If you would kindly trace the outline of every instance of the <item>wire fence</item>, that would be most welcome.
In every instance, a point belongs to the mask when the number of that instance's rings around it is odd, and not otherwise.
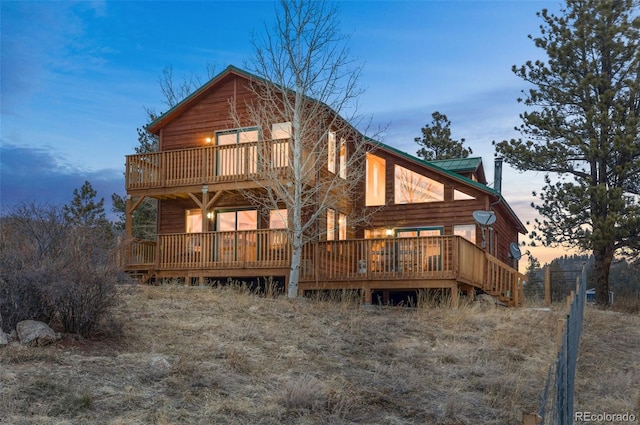
[[[584,312],[586,300],[587,272],[590,261],[583,265],[581,273],[576,279],[576,289],[567,297],[568,313],[565,319],[561,319],[558,323],[558,354],[555,362],[550,366],[544,388],[542,392],[538,416],[536,423],[543,425],[568,425],[573,424],[573,415],[575,380],[576,368],[580,338],[582,332]]]

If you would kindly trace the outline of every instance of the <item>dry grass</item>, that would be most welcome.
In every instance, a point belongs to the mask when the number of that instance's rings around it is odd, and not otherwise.
[[[123,335],[116,339],[80,340],[66,339],[50,347],[30,348],[13,345],[0,351],[0,424],[411,424],[518,424],[523,411],[535,411],[548,366],[553,359],[556,321],[562,312],[465,306],[455,310],[430,306],[416,309],[361,307],[349,296],[337,302],[261,298],[229,288],[167,286],[140,286],[123,294],[125,304],[118,313],[123,325]],[[592,310],[588,311],[579,366],[577,407],[610,412],[636,410],[639,377],[640,317]]]

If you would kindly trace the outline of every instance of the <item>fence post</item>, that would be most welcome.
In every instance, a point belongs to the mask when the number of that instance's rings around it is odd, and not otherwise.
[[[544,278],[545,300],[545,306],[549,307],[551,304],[551,293],[550,272],[550,267],[546,265],[545,269]]]

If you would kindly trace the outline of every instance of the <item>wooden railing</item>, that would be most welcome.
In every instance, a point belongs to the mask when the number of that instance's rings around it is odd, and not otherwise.
[[[253,230],[249,231],[217,232],[158,235],[158,245],[157,266],[158,270],[169,269],[236,268],[272,268],[289,267],[291,254],[286,232],[282,230]]]
[[[126,156],[126,189],[130,190],[218,183],[225,182],[245,181],[254,178],[267,167],[287,167],[289,155],[289,141],[285,139],[218,146],[213,146],[131,155]]]
[[[409,279],[436,279],[457,281],[477,287],[511,305],[521,305],[523,301],[523,290],[524,276],[467,240],[458,236],[431,236],[427,237],[360,239],[308,243],[303,248],[301,264],[300,282],[314,282],[386,280],[397,281]],[[271,268],[289,268],[291,263],[291,249],[285,230],[253,230],[251,231],[192,233],[158,235],[158,242],[135,241],[131,244],[126,264],[129,269],[139,269],[145,265],[158,271],[165,270]],[[390,282],[391,287],[398,285]]]

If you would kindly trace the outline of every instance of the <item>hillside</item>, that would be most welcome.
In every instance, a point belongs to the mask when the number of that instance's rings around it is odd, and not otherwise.
[[[117,314],[124,327],[119,336],[80,341],[69,337],[51,346],[37,349],[12,345],[0,351],[0,423],[23,424],[392,424],[520,424],[522,411],[534,411],[554,352],[556,320],[562,312],[496,308],[487,305],[465,306],[455,310],[431,306],[414,309],[392,308],[365,308],[348,300],[328,302],[261,298],[228,288],[161,286],[134,286],[123,290],[124,304]],[[579,364],[576,407],[596,411],[636,411],[640,376],[640,317],[591,310],[587,311],[582,354]]]

